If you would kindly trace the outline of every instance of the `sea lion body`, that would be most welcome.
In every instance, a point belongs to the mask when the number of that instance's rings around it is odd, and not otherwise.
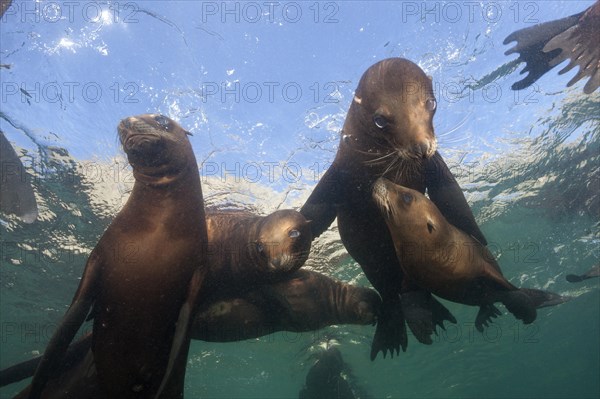
[[[289,278],[273,283],[263,284],[246,293],[239,294],[213,302],[199,311],[192,326],[192,338],[201,340],[217,342],[228,342],[255,338],[279,331],[305,332],[319,329],[332,324],[374,324],[381,302],[378,294],[371,289],[349,285],[312,271],[298,270]]]
[[[189,335],[194,339],[215,342],[230,342],[256,338],[279,331],[305,332],[319,329],[332,324],[356,324],[363,325],[374,324],[381,304],[379,296],[374,290],[344,283],[313,271],[299,270],[286,279],[275,283],[266,283],[253,288],[250,291],[202,305],[194,314]],[[87,399],[102,397],[99,388],[94,364],[89,363],[88,353],[91,355],[92,335],[88,334],[69,347],[62,365],[53,374],[44,393],[44,398],[60,398]],[[0,387],[31,377],[41,358],[38,357],[0,371]],[[30,391],[28,387],[16,397],[25,399]],[[139,330],[140,337],[148,332]]]
[[[229,211],[209,210],[206,215],[209,244],[210,282],[214,290],[208,289],[208,295],[217,296],[235,295],[246,290],[255,285],[284,278],[299,269],[305,262],[309,255],[312,240],[310,224],[301,213],[291,210],[278,210],[267,216],[259,216],[246,211]]]
[[[133,398],[149,398],[162,394],[166,397],[175,398],[183,396],[183,380],[189,340],[187,328],[204,277],[208,271],[205,247],[207,236],[203,203],[197,164],[185,130],[173,121],[161,115],[144,115],[123,119],[118,129],[121,142],[131,164],[136,181],[128,201],[109,226],[88,259],[81,282],[71,306],[49,345],[33,382],[32,397],[37,397],[41,391],[38,381],[44,381],[57,363],[92,305],[94,318],[92,351],[100,385],[106,397]]]
[[[321,399],[325,398],[332,399],[355,399],[356,397],[350,385],[349,381],[344,378],[343,373],[348,371],[348,367],[343,360],[340,351],[334,347],[330,347],[318,354],[317,360],[310,369],[307,375],[305,384],[299,394],[299,399]]]
[[[434,294],[451,301],[481,307],[475,323],[479,331],[494,317],[500,314],[494,306],[494,302],[502,302],[513,315],[527,324],[534,321],[537,313],[535,308],[565,302],[562,298],[556,294],[530,289],[519,289],[506,280],[494,258],[486,248],[474,238],[450,224],[432,202],[420,192],[393,183],[381,177],[374,185],[373,196],[386,222],[394,242],[396,252],[405,273],[415,283]]]
[[[430,78],[414,63],[400,58],[382,60],[370,67],[362,76],[345,121],[338,150],[333,163],[319,182],[302,208],[301,213],[311,220],[315,237],[321,234],[337,218],[341,239],[348,252],[361,266],[366,276],[383,298],[383,305],[372,346],[371,359],[379,352],[399,352],[400,345],[405,351],[407,344],[407,337],[404,317],[420,342],[430,343],[435,326],[446,320],[455,321],[452,315],[430,295],[414,287],[404,278],[389,231],[371,196],[372,185],[381,175],[420,192],[427,190],[447,218],[485,243],[485,239],[478,226],[459,186],[436,149],[436,142],[433,125],[436,103]]]

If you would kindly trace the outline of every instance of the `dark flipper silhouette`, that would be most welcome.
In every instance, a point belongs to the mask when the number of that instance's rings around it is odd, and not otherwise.
[[[569,301],[571,297],[562,296],[558,294],[547,291],[535,289],[527,288],[521,288],[520,291],[526,294],[532,301],[535,307],[538,308],[553,306]]]
[[[63,360],[69,346],[76,333],[87,317],[95,301],[97,290],[97,282],[102,263],[96,253],[92,252],[86,265],[81,281],[82,281],[67,312],[50,341],[36,370],[32,383],[31,391],[29,395],[29,399],[39,398],[47,382]]]
[[[406,324],[404,319],[403,308],[400,300],[395,301],[387,300],[382,307],[377,323],[376,329],[371,348],[370,358],[373,362],[377,355],[381,351],[385,359],[388,349],[392,358],[394,357],[394,351],[398,356],[401,348],[404,353],[407,347],[408,341],[406,328]]]
[[[547,72],[566,59],[571,59],[570,63],[558,73],[563,74],[577,65],[579,70],[575,77],[568,82],[568,87],[586,76],[590,77],[584,88],[584,93],[589,94],[596,90],[600,84],[600,1],[598,1],[585,11],[565,18],[547,22],[513,32],[505,39],[504,45],[517,40],[517,45],[509,50],[505,54],[519,53],[519,61],[525,62],[526,66],[520,73],[530,72],[525,78],[512,85],[512,90],[520,90],[531,85]]]
[[[8,385],[33,376],[43,356],[38,356],[31,359],[4,369],[0,371],[0,387]],[[60,367],[53,371],[53,375],[57,375],[69,369],[81,361],[86,354],[91,349],[92,341],[92,335],[89,333],[79,340],[70,345],[66,352],[62,363]]]
[[[338,170],[333,164],[325,173],[299,212],[307,219],[311,221],[311,231],[314,239],[319,236],[328,229],[335,219],[337,215],[337,205],[341,200],[343,188],[346,183],[342,181],[345,177],[345,172]]]
[[[596,265],[585,273],[581,275],[578,275],[570,274],[566,276],[567,281],[574,283],[575,282],[580,282],[585,280],[588,279],[600,277],[600,265]]]
[[[415,337],[421,343],[429,345],[433,342],[431,337],[436,331],[436,326],[445,330],[444,321],[448,321],[452,323],[456,324],[456,318],[436,299],[428,292],[420,290],[406,292],[402,294],[402,303],[403,309],[408,326]]]
[[[2,190],[0,190],[0,209],[3,213],[14,214],[21,218],[25,223],[33,223],[36,219],[38,215],[38,209],[33,189],[27,180],[28,176],[23,165],[14,149],[4,135],[0,130],[0,164],[2,173],[1,180]]]
[[[476,317],[475,326],[479,332],[483,332],[484,328],[485,327],[489,326],[493,319],[498,317],[501,313],[499,309],[490,303],[489,305],[481,306],[479,311]]]

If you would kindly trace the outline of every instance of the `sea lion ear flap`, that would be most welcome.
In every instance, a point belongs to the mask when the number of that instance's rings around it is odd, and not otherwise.
[[[310,226],[308,227],[312,226],[313,222],[312,220],[306,220],[304,224],[306,226]]]
[[[185,134],[189,136],[193,136],[193,134],[191,132],[187,131],[185,131]]]
[[[435,230],[437,229],[432,221],[428,219],[427,222],[427,227],[430,234]]]

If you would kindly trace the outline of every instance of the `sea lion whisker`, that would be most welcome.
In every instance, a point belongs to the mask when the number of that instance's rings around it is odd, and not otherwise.
[[[401,161],[399,157],[396,156],[388,166],[382,174],[381,176],[383,176],[391,170]]]
[[[366,164],[374,164],[383,163],[387,160],[385,159],[395,155],[396,155],[395,152],[389,152],[387,154],[377,158],[369,160],[364,162]]]

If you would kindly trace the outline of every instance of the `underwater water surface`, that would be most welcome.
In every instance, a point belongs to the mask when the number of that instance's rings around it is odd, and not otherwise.
[[[438,105],[434,123],[440,151],[455,174],[506,277],[515,285],[548,290],[574,297],[569,303],[539,310],[536,322],[526,327],[505,311],[482,335],[473,326],[477,309],[443,301],[459,321],[438,334],[429,347],[409,336],[408,350],[393,358],[369,360],[373,326],[333,326],[311,333],[280,333],[237,343],[192,342],[188,362],[185,392],[187,398],[296,398],[318,351],[328,340],[336,345],[351,370],[347,376],[362,398],[600,398],[600,301],[599,278],[575,284],[565,281],[566,274],[581,274],[600,262],[600,93],[583,94],[585,80],[566,88],[575,71],[558,76],[559,65],[526,90],[512,91],[509,87],[522,77],[515,55],[503,55],[514,44],[502,45],[505,38],[514,30],[581,12],[594,1],[499,1],[495,2],[379,1],[224,2],[200,1],[72,2],[16,1],[0,21],[0,129],[13,144],[31,176],[40,212],[38,220],[28,225],[12,215],[1,215],[0,300],[0,369],[41,354],[72,299],[90,251],[127,198],[134,179],[117,139],[116,126],[123,117],[151,112],[169,116],[194,134],[190,139],[200,166],[206,205],[243,207],[264,214],[283,208],[299,209],[335,156],[341,128],[360,76],[372,64],[389,56],[412,59],[432,77]],[[315,241],[306,267],[354,284],[369,286],[358,264],[347,255],[334,225]],[[0,398],[10,398],[26,385],[27,381],[0,389]]]

